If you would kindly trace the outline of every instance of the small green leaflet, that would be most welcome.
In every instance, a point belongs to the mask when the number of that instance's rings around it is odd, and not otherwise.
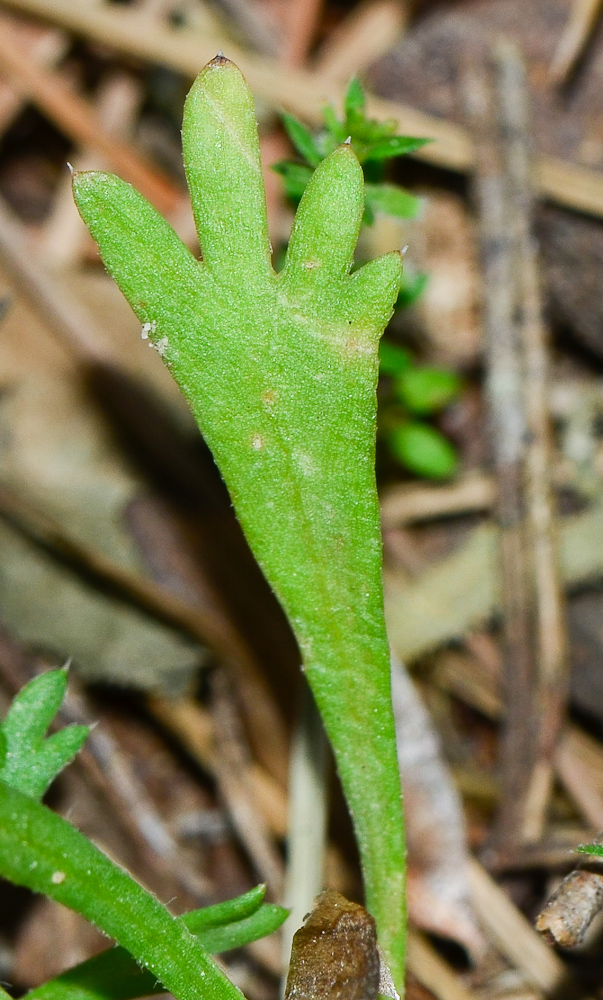
[[[69,725],[45,739],[45,734],[60,708],[66,691],[67,673],[65,669],[58,669],[41,674],[24,687],[14,700],[0,729],[2,736],[2,764],[0,768],[0,780],[26,794],[38,799],[42,797],[56,776],[76,755],[86,740],[89,730],[87,726]]]
[[[588,855],[598,857],[603,857],[603,845],[599,844],[590,844],[586,845],[580,845],[575,849],[577,853],[587,854]]]

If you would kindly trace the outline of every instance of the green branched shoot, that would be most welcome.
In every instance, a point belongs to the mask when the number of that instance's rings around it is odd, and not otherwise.
[[[239,898],[174,918],[169,910],[66,821],[38,801],[56,775],[80,749],[89,730],[84,726],[68,726],[45,740],[45,734],[61,705],[65,693],[66,670],[55,670],[36,677],[16,697],[0,729],[3,754],[0,772],[0,876],[66,905],[87,918],[119,945],[30,992],[29,1000],[129,1000],[168,990],[179,1000],[242,1000],[242,995],[215,964],[209,953],[239,947],[276,930],[287,916],[285,908],[263,903],[265,887],[261,886]]]
[[[273,165],[273,169],[282,176],[286,195],[294,204],[298,203],[315,169],[347,136],[363,168],[365,201],[363,223],[373,224],[377,213],[408,219],[415,218],[420,211],[421,200],[398,185],[386,182],[385,173],[386,162],[413,153],[430,140],[398,135],[396,121],[377,121],[366,116],[364,91],[358,79],[352,79],[345,96],[343,117],[339,118],[331,106],[324,109],[324,127],[315,134],[291,114],[283,114],[283,124],[301,162],[284,160]],[[440,431],[424,419],[440,413],[459,392],[459,378],[451,371],[416,365],[409,352],[388,341],[381,341],[381,374],[390,378],[381,386],[378,431],[391,456],[412,473],[426,478],[447,479],[457,470],[456,448]],[[401,309],[410,306],[420,297],[427,283],[427,275],[420,273],[413,276],[405,275],[394,308]]]
[[[283,114],[283,124],[292,143],[302,162],[283,160],[273,165],[273,169],[282,175],[287,195],[294,203],[298,203],[316,167],[342,143],[349,141],[362,167],[365,179],[364,221],[369,224],[373,223],[376,211],[403,218],[414,218],[420,212],[421,200],[396,184],[388,183],[384,178],[385,163],[389,160],[413,153],[429,142],[429,139],[398,135],[396,121],[380,121],[367,117],[365,109],[365,96],[360,80],[353,78],[345,95],[343,117],[339,118],[330,105],[323,110],[324,127],[315,134],[309,131],[303,123],[288,113]]]

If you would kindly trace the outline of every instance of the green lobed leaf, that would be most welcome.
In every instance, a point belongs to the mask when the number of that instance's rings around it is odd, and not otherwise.
[[[24,1000],[135,1000],[135,998],[164,992],[163,987],[152,974],[139,966],[122,947],[110,949],[75,967],[29,992]],[[273,904],[262,904],[261,900],[265,892],[265,886],[260,886],[243,896],[189,913],[176,918],[197,937],[205,949],[214,954],[240,947],[274,932],[286,919],[289,911]]]
[[[316,143],[310,131],[296,118],[285,112],[282,115],[283,124],[288,135],[295,148],[311,167],[317,167],[323,158],[323,156]]]
[[[23,792],[36,798],[41,798],[56,776],[78,753],[87,737],[89,730],[86,726],[74,725],[68,726],[46,739],[46,731],[60,708],[65,694],[67,679],[66,669],[58,669],[41,674],[28,683],[14,699],[1,728],[5,748],[0,771],[0,779]]]
[[[456,472],[458,462],[455,448],[436,428],[418,421],[407,421],[388,433],[387,441],[393,455],[410,471],[422,477],[437,479],[448,479]]]
[[[380,211],[397,217],[411,219],[417,217],[422,207],[422,200],[402,188],[391,184],[379,183],[379,184],[365,184],[365,195],[366,201],[374,211]]]
[[[363,212],[363,172],[351,147],[342,144],[320,164],[309,181],[298,208],[283,270],[277,275],[272,268],[257,131],[252,99],[236,66],[219,56],[202,71],[187,97],[183,130],[184,159],[204,262],[196,261],[149,204],[129,186],[108,174],[75,174],[74,194],[81,213],[100,248],[102,257],[182,388],[226,482],[247,538],[295,631],[307,675],[331,740],[355,827],[362,860],[368,907],[376,919],[380,940],[397,983],[402,983],[405,931],[403,822],[390,688],[389,652],[383,610],[379,517],[374,468],[378,342],[400,287],[401,256],[391,253],[349,274]]]
[[[0,876],[48,897],[80,913],[126,949],[135,961],[146,967],[178,1000],[242,1000],[242,994],[226,977],[184,923],[175,919],[163,905],[63,819],[32,798],[0,781]]]
[[[433,414],[441,411],[458,395],[461,385],[461,381],[457,374],[449,370],[430,367],[409,367],[401,373],[395,383],[396,395],[405,405],[410,412],[419,416]]]

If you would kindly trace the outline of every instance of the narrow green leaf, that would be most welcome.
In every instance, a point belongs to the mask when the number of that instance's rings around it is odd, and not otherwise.
[[[266,205],[255,111],[252,96],[242,82],[241,72],[222,56],[216,56],[199,74],[186,99],[182,132],[184,164],[205,265],[223,288],[268,277],[271,271],[271,252],[267,226]]]
[[[60,708],[64,698],[67,684],[67,672],[64,668],[45,672],[32,679],[14,698],[2,726],[12,754],[22,748],[37,747],[43,739],[47,730]]]
[[[283,123],[289,137],[295,148],[311,167],[317,167],[323,158],[310,131],[296,118],[288,113],[284,112],[282,116]]]
[[[461,385],[461,380],[455,373],[449,370],[429,367],[410,367],[401,373],[396,382],[396,393],[398,397],[412,413],[420,416],[433,414],[440,411],[445,407],[458,395]]]
[[[221,902],[192,911],[186,915],[187,925],[193,933],[199,934],[207,929],[211,929],[245,919],[255,913],[261,906],[266,893],[266,885],[262,883],[241,895]]]
[[[576,848],[576,852],[593,856],[598,857],[603,857],[603,845],[599,844],[589,844],[587,845],[581,845]]]
[[[391,431],[387,438],[390,449],[396,458],[410,471],[425,478],[442,479],[450,478],[457,470],[457,454],[453,446],[436,428],[418,421],[408,421]]]
[[[124,948],[117,947],[108,950],[77,966],[29,992],[24,1000],[131,1000],[164,992],[164,988],[150,972],[140,968]],[[270,934],[280,927],[288,915],[288,910],[273,904],[260,905],[253,911],[231,922],[222,921],[227,912],[244,912],[248,907],[236,905],[247,900],[245,896],[213,907],[207,907],[182,916],[176,919],[197,936],[204,948],[214,954],[243,946]]]
[[[263,904],[256,912],[238,921],[208,929],[199,933],[200,939],[206,949],[212,953],[216,954],[243,947],[250,943],[273,933],[283,924],[289,914],[289,910],[275,904]],[[188,921],[187,926],[195,933],[194,929]]]
[[[332,137],[335,144],[338,145],[345,142],[349,134],[346,131],[345,123],[340,121],[331,105],[325,105],[322,111],[323,117],[327,130]]]
[[[306,188],[295,218],[282,277],[288,293],[312,295],[314,308],[330,310],[332,295],[350,271],[362,217],[362,172],[357,159],[349,146],[342,145],[315,170]],[[316,212],[320,212],[320,226],[316,225]]]
[[[156,899],[102,853],[66,821],[18,790],[0,782],[0,875],[14,883],[44,894],[83,915],[125,948],[136,961],[143,965],[179,1000],[242,1000],[242,994],[225,976],[185,925],[173,917]]]
[[[347,118],[355,114],[363,112],[365,105],[365,97],[362,85],[356,76],[351,80],[346,92],[344,104],[344,110]]]
[[[393,137],[376,142],[368,147],[364,156],[364,160],[382,160],[407,155],[416,151],[432,141],[431,139],[402,136],[391,136]]]
[[[353,140],[367,148],[378,142],[389,138],[394,135],[397,129],[397,122],[393,119],[382,121],[364,118],[363,120],[357,123],[352,136]]]
[[[380,211],[401,218],[415,218],[421,212],[422,200],[402,188],[391,184],[379,183],[379,184],[365,184],[365,199],[374,211]]]

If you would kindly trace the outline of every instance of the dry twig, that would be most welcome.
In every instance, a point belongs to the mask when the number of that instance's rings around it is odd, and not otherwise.
[[[519,56],[511,46],[500,43],[495,52],[495,98],[491,97],[488,84],[471,70],[466,89],[475,134],[484,137],[477,153],[476,187],[485,273],[485,323],[487,334],[488,376],[487,384],[498,489],[498,517],[500,526],[507,695],[508,699],[502,747],[503,797],[493,837],[500,848],[537,841],[542,833],[551,786],[553,753],[561,722],[566,686],[564,623],[555,548],[548,413],[546,394],[547,351],[540,310],[536,253],[532,231],[532,159],[525,75]]]
[[[169,179],[152,166],[130,145],[110,135],[104,127],[95,108],[85,99],[73,91],[55,71],[45,69],[34,62],[19,43],[10,20],[0,15],[0,71],[24,99],[30,100],[74,142],[103,156],[113,169],[135,186],[165,215],[172,214],[180,208],[184,196]]]
[[[471,474],[449,485],[441,486],[431,486],[423,484],[403,484],[390,487],[380,496],[381,523],[384,530],[399,525],[468,513],[477,513],[490,510],[496,501],[497,489],[493,477],[482,474]]]
[[[212,678],[212,714],[214,723],[213,732],[216,748],[213,756],[214,770],[219,789],[226,803],[233,825],[255,868],[262,880],[266,882],[277,899],[282,898],[284,871],[284,866],[267,825],[257,810],[252,793],[252,785],[248,778],[250,754],[238,714],[232,684],[224,671],[216,670]]]
[[[366,0],[353,9],[346,19],[325,40],[313,64],[314,71],[324,83],[347,84],[352,75],[359,74],[393,48],[404,29],[407,19],[408,5],[388,0]]]
[[[494,944],[509,961],[523,972],[528,981],[548,994],[556,992],[569,985],[569,976],[561,959],[547,947],[527,920],[504,892],[477,861],[471,861],[470,876],[474,905],[481,922]]]
[[[280,63],[256,57],[236,47],[220,36],[199,38],[199,34],[153,24],[142,26],[135,13],[121,6],[74,4],[69,0],[3,0],[4,4],[23,13],[41,17],[83,36],[127,54],[169,67],[191,77],[227,43],[229,56],[240,66],[254,92],[272,107],[285,107],[311,123],[321,122],[321,108],[328,99],[341,104],[342,90],[311,72],[298,69],[285,71]],[[414,154],[421,160],[461,172],[470,170],[474,162],[474,147],[467,129],[403,105],[369,96],[367,106],[368,113],[377,117],[397,120],[400,130],[409,135],[428,136],[435,140]],[[603,174],[549,156],[540,156],[536,162],[536,181],[541,194],[563,205],[598,216],[603,216]]]
[[[549,78],[554,85],[560,86],[566,84],[577,66],[591,37],[603,7],[602,0],[573,0],[567,24],[562,34],[550,65],[549,72]]]

